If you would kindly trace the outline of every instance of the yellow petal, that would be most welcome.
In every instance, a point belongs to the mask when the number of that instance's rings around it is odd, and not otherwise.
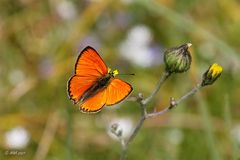
[[[209,72],[210,74],[211,72],[211,77],[216,77],[220,74],[221,74],[223,69],[222,68],[221,66],[216,63],[215,63],[210,67]]]

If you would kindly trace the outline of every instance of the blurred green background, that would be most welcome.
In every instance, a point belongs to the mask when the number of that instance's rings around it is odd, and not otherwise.
[[[170,97],[179,98],[200,81],[202,73],[207,69],[209,65],[215,62],[223,66],[223,74],[213,85],[205,88],[170,112],[160,117],[146,120],[143,127],[130,145],[128,152],[128,159],[174,160],[235,159],[240,159],[240,106],[239,98],[240,92],[240,77],[239,73],[240,63],[240,2],[236,0],[123,0],[116,1],[110,0],[0,0],[0,128],[0,159],[30,159],[39,160],[80,159],[84,160],[109,159],[119,159],[120,149],[119,143],[108,130],[109,126],[116,121],[121,124],[124,136],[128,136],[131,129],[139,119],[140,111],[136,103],[127,101],[115,107],[105,107],[100,113],[91,115],[81,113],[78,109],[68,98],[66,88],[67,81],[74,72],[74,65],[79,52],[88,45],[94,47],[112,69],[116,68],[122,73],[135,73],[135,76],[126,76],[121,78],[132,84],[134,90],[131,96],[136,96],[140,91],[146,98],[154,88],[164,67],[162,63],[162,54],[165,49],[189,42],[193,44],[190,50],[193,58],[192,66],[188,72],[171,76],[148,107],[148,111],[160,110],[168,105]]]

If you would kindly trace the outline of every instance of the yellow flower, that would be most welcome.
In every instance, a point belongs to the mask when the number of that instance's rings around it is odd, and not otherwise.
[[[202,86],[209,85],[213,84],[216,79],[220,76],[223,70],[221,66],[216,63],[212,64],[209,68],[203,75]]]
[[[222,69],[223,70],[221,66],[220,66],[216,63],[214,63],[210,68],[208,73],[208,77],[213,77],[213,78],[218,76],[218,75],[222,73]]]

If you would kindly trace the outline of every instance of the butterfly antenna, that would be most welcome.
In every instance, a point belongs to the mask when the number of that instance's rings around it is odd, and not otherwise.
[[[117,74],[120,75],[136,75],[133,73],[129,73],[131,74]]]

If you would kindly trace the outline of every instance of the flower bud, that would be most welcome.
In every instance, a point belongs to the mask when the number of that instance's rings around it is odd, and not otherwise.
[[[110,129],[111,133],[118,137],[122,137],[122,131],[123,133],[121,126],[120,128],[119,124],[115,123],[111,125]]]
[[[217,63],[213,63],[215,64],[212,64],[209,68],[203,75],[201,86],[204,86],[213,84],[221,74],[223,69],[222,69],[221,65],[220,67]]]
[[[188,48],[193,44],[189,43],[187,43],[178,47],[167,49],[164,53],[164,60],[166,67],[166,71],[170,73],[179,73],[187,71],[190,67],[191,63],[191,58],[192,60],[189,50],[188,52]]]

